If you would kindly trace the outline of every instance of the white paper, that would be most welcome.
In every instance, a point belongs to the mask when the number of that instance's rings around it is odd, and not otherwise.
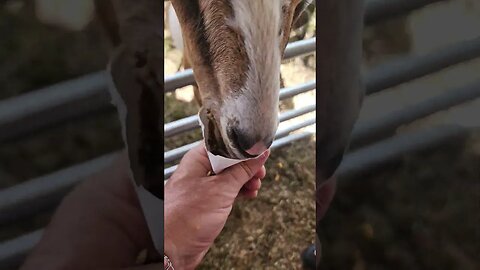
[[[208,150],[205,143],[205,145],[206,151],[213,170],[215,174],[218,174],[227,168],[246,160],[254,159],[256,158],[236,159],[232,159],[224,157],[219,155],[215,155],[209,151]],[[198,120],[202,130],[202,134],[205,140],[204,127],[204,126],[200,118],[200,116],[198,116]]]

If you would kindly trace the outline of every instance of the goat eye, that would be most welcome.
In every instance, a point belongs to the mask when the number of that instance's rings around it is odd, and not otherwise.
[[[278,36],[281,36],[283,32],[282,28],[280,28],[278,32]]]

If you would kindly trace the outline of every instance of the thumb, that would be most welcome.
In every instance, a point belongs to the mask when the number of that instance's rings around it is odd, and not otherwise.
[[[234,185],[233,187],[239,192],[243,185],[249,181],[262,167],[266,161],[270,153],[270,150],[268,150],[256,158],[241,162],[225,170],[219,174],[221,179],[227,179],[229,185]]]

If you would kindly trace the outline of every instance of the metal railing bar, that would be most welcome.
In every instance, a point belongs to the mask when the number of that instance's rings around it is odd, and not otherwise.
[[[316,38],[309,38],[311,39],[302,40],[289,43],[285,49],[284,60],[290,59],[296,57],[300,57],[307,54],[311,54],[315,52]],[[182,87],[190,85],[195,82],[192,70],[188,69],[177,73],[173,75],[165,76],[164,79],[165,88],[165,92],[170,92]]]
[[[312,104],[299,108],[300,109],[291,110],[284,112],[281,115],[280,113],[279,120],[281,122],[286,121],[299,116],[302,115],[309,113],[314,112],[316,108],[316,104]]]
[[[176,73],[173,75],[164,76],[164,78],[165,92],[169,92],[174,91],[174,90],[188,85],[192,85],[195,81],[192,69],[188,69],[186,70],[180,71]]]
[[[351,147],[354,148],[381,138],[388,133],[394,130],[399,126],[410,123],[418,119],[423,118],[436,112],[443,111],[455,106],[475,99],[480,97],[480,81],[477,81],[468,85],[454,89],[449,90],[444,93],[435,96],[422,101],[402,108],[396,111],[390,113],[374,121],[365,122],[361,121],[353,129]]]
[[[301,133],[289,135],[287,136],[274,141],[272,144],[271,149],[273,150],[282,147],[291,143],[295,141],[299,140],[312,136],[312,133],[308,132],[303,132]],[[172,175],[178,166],[179,165],[175,165],[164,169],[164,178],[167,179]],[[164,180],[165,184],[168,180]]]
[[[281,89],[279,95],[279,99],[282,100],[290,98],[302,93],[304,93],[315,89],[316,87],[316,82],[317,81],[313,80],[302,84],[297,85],[292,87],[288,87]]]
[[[419,9],[431,4],[438,2],[444,1],[446,0],[387,0],[389,1],[381,0],[370,0],[366,2],[366,14],[364,22],[368,25],[372,24],[402,15],[408,14],[412,11]]]
[[[178,134],[192,130],[200,127],[198,121],[198,115],[193,115],[174,121],[170,122],[164,125],[164,137],[166,138],[171,137]],[[304,83],[293,87],[289,87],[281,89],[279,95],[281,100],[283,100],[294,96],[298,94],[313,90],[315,89],[316,83],[315,81],[309,81],[311,82]]]
[[[191,143],[168,151],[164,153],[164,164],[172,162],[181,159],[184,155],[187,152],[193,148],[201,142],[202,141],[198,141]],[[311,125],[315,124],[315,118],[312,118],[297,124],[293,125],[290,126],[277,131],[275,138],[276,139],[283,137],[294,131],[305,127]]]
[[[411,132],[393,137],[347,154],[339,168],[338,173],[341,178],[369,171],[373,168],[390,161],[396,160],[409,153],[427,149],[447,142],[465,135],[468,129],[457,126],[440,126],[423,130]],[[41,234],[41,230],[39,230],[2,243],[0,243],[0,265],[19,265],[26,255],[40,239]],[[280,147],[289,144],[294,141],[307,138],[313,134],[308,133],[303,133],[299,134],[293,134],[276,141],[275,147]]]
[[[184,132],[190,131],[196,128],[199,128],[198,117],[198,115],[193,115],[170,122],[164,125],[164,137],[167,138],[171,137]]]
[[[360,173],[367,172],[380,165],[398,159],[407,154],[421,150],[424,150],[465,135],[470,129],[455,125],[442,125],[430,128],[426,128],[398,135],[348,153],[338,169],[338,175],[342,177],[351,176]]]
[[[105,110],[114,110],[114,106],[108,106],[109,98],[108,92],[104,91],[106,83],[105,72],[97,72],[91,74],[26,93],[19,96],[3,100],[0,100],[0,136],[0,142],[10,140],[37,130],[53,126],[67,121],[80,116],[90,115]]]
[[[441,70],[453,65],[470,60],[475,58],[480,57],[480,37],[469,40],[460,42],[442,49],[436,50],[421,56],[413,56],[401,59],[384,64],[377,67],[367,74],[366,79],[366,90],[367,94],[375,93],[383,90],[424,76]]]
[[[278,130],[276,134],[275,139],[279,139],[284,137],[297,130],[316,124],[316,117],[312,117],[314,118],[310,118],[302,122],[294,124],[284,128]]]
[[[30,215],[34,213],[42,211],[57,204],[69,190],[79,182],[94,173],[108,166],[113,160],[117,153],[111,153],[65,169],[57,171],[53,173],[24,182],[11,187],[0,190],[0,224],[4,224]]]
[[[182,158],[186,152],[187,152],[196,146],[202,141],[200,140],[201,141],[196,141],[192,143],[187,144],[171,150],[164,152],[164,164],[167,163],[169,163]]]
[[[291,42],[286,46],[285,52],[283,57],[284,61],[292,58],[300,57],[314,53],[316,48],[316,39],[315,37],[307,39]]]
[[[168,178],[174,173],[178,166],[179,165],[175,165],[164,169],[164,183],[166,183]]]

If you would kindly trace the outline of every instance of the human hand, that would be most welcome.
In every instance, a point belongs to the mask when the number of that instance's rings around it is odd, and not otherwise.
[[[223,228],[230,213],[235,200],[239,195],[248,198],[255,198],[261,185],[261,181],[266,175],[264,164],[269,155],[269,150],[258,158],[245,161],[228,168],[217,175],[207,176],[208,171],[212,169],[203,143],[187,153],[182,160],[177,169],[165,186],[165,245],[165,253],[172,261],[175,267],[181,269],[194,269],[200,262]]]

